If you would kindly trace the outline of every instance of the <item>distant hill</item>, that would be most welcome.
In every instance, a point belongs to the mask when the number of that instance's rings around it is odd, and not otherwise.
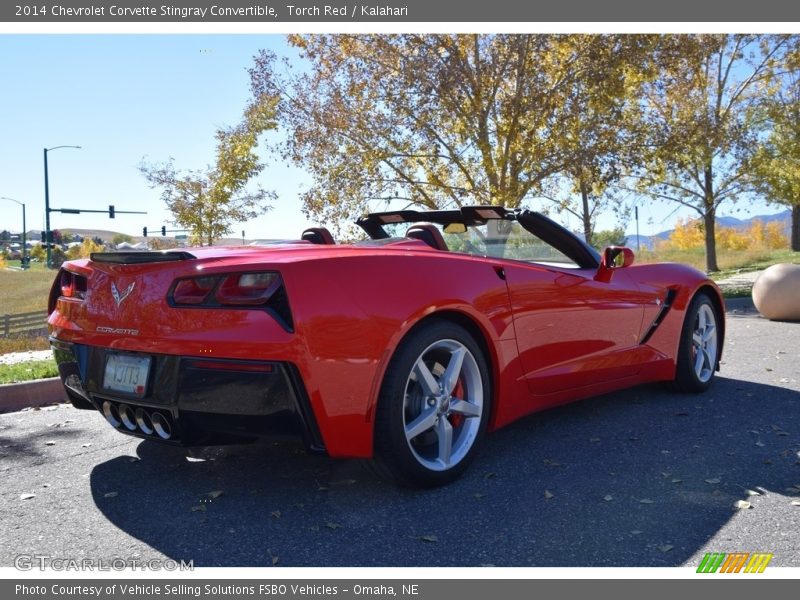
[[[789,235],[791,227],[791,209],[779,213],[767,215],[759,215],[746,219],[740,219],[735,217],[727,216],[718,217],[716,221],[717,227],[743,229],[747,229],[756,221],[761,221],[765,223],[774,222],[783,222],[786,234]],[[638,247],[637,242],[643,248],[652,249],[656,241],[668,239],[674,230],[666,230],[650,236],[638,236],[634,233],[627,234],[627,246],[634,249]]]

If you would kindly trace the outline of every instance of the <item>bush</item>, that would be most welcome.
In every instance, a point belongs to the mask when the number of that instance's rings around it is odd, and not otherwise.
[[[778,222],[765,223],[757,219],[746,229],[723,227],[716,229],[715,234],[717,250],[745,251],[763,251],[784,249],[789,247],[789,237],[784,233],[782,224]],[[679,219],[669,238],[656,243],[656,251],[683,251],[705,249],[705,237],[703,224],[700,220]]]
[[[610,230],[595,231],[592,236],[592,246],[601,251],[605,248],[611,246],[625,246],[627,242],[627,238],[622,227],[618,227]]]
[[[104,251],[104,247],[100,245],[94,240],[87,237],[83,241],[80,246],[74,246],[69,249],[66,254],[66,258],[69,260],[74,260],[80,258],[88,258],[91,253]]]

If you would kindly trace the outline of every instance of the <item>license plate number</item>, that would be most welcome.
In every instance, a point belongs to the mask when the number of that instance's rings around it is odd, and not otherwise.
[[[104,376],[104,389],[134,395],[142,398],[145,394],[150,365],[150,357],[146,357],[112,354],[107,357]]]

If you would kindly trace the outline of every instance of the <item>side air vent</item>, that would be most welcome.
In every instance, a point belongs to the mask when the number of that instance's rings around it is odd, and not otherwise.
[[[667,315],[673,304],[674,300],[677,295],[677,291],[674,289],[668,289],[664,300],[660,310],[645,334],[639,342],[640,345],[647,343]]]

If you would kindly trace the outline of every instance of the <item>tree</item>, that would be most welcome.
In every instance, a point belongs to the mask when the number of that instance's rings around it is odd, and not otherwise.
[[[652,57],[658,42],[654,36],[612,36],[606,45],[583,54],[585,74],[572,80],[564,112],[565,137],[559,141],[569,159],[562,174],[564,181],[555,180],[556,189],[566,189],[570,195],[550,198],[558,203],[558,212],[565,211],[580,219],[586,243],[600,246],[604,240],[595,240],[595,225],[598,215],[610,208],[621,217],[626,217],[629,210],[614,198],[618,192],[617,185],[627,169],[640,162],[636,147],[640,97],[643,85],[654,77],[655,73]]]
[[[593,238],[593,246],[602,251],[605,247],[612,246],[625,246],[627,242],[627,237],[622,227],[618,227],[608,230],[603,230],[595,232]]]
[[[86,258],[90,256],[90,254],[97,252],[102,252],[105,248],[100,244],[96,243],[95,240],[86,237],[81,243],[80,245],[74,246],[68,249],[66,253],[66,260],[72,260],[80,258]]]
[[[46,251],[45,247],[41,244],[37,244],[32,247],[30,254],[31,258],[41,261],[45,260],[46,256]]]
[[[260,134],[275,127],[274,115],[275,101],[266,97],[258,97],[255,102],[247,107],[242,122],[236,126],[217,130],[216,163],[201,170],[177,171],[171,159],[161,164],[140,164],[140,170],[152,188],[162,188],[162,198],[173,215],[175,224],[190,231],[192,243],[211,245],[217,239],[231,232],[233,223],[250,220],[270,209],[265,202],[275,197],[274,192],[264,190],[260,186],[254,191],[248,191],[246,187],[249,181],[265,169],[255,152]]]
[[[147,240],[148,248],[151,250],[165,250],[174,248],[178,247],[177,241],[172,238],[168,238],[154,237]]]
[[[124,243],[131,243],[133,240],[132,236],[122,233],[117,233],[112,237],[112,242],[115,246]]]
[[[665,37],[657,57],[662,74],[646,87],[643,105],[644,126],[648,133],[648,150],[645,170],[639,173],[639,189],[654,197],[678,203],[697,212],[703,220],[707,271],[718,271],[715,241],[715,219],[718,208],[723,202],[733,201],[751,189],[747,158],[756,146],[758,131],[752,117],[760,86],[771,78],[777,60],[784,50],[788,36],[764,35],[695,35]]]
[[[512,35],[293,35],[289,39],[311,66],[306,71],[294,72],[287,63],[281,69],[272,53],[261,51],[250,71],[253,97],[278,98],[278,119],[288,132],[288,140],[282,148],[284,157],[311,173],[314,185],[301,196],[306,214],[329,221],[347,220],[370,209],[370,203],[395,201],[431,209],[468,204],[493,204],[515,207],[539,192],[547,179],[571,166],[577,141],[567,136],[583,134],[567,117],[586,106],[576,101],[578,89],[595,103],[593,117],[614,116],[604,109],[608,99],[626,91],[625,69],[636,61],[630,59],[649,39],[644,36]],[[608,161],[598,158],[595,164],[604,172]]]
[[[750,163],[755,186],[768,200],[791,206],[791,223],[790,246],[793,251],[800,251],[800,36],[792,36],[790,45],[792,49],[787,55],[774,87],[764,97],[761,108],[766,118],[771,124],[770,133],[758,148]]]

